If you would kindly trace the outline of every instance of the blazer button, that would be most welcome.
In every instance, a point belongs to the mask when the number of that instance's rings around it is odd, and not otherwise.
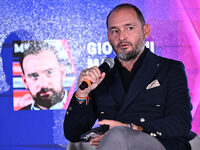
[[[162,133],[157,131],[156,133],[160,136],[162,136]]]
[[[145,118],[140,118],[140,122],[145,122]]]
[[[154,133],[150,133],[150,136],[154,137],[158,136]]]
[[[68,111],[71,111],[72,109],[72,107],[70,107],[69,106]]]

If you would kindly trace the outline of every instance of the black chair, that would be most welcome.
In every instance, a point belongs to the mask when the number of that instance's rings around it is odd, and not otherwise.
[[[188,141],[189,141],[190,147],[191,145],[191,150],[200,150],[200,136],[195,133],[196,132],[190,131],[188,135],[183,138]]]

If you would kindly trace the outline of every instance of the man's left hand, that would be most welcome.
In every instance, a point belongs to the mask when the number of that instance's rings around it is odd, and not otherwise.
[[[113,120],[101,120],[103,121],[99,121],[98,124],[101,125],[108,125],[110,130],[112,128],[118,126],[130,127],[130,125],[128,124]],[[106,135],[108,131],[103,134],[95,138],[90,141],[90,144],[94,146],[98,146],[101,140],[104,136],[105,135]],[[143,128],[140,126],[134,125],[135,130],[143,131]]]
[[[109,125],[109,129],[110,129],[117,126],[122,126],[129,127],[130,129],[130,124],[123,123],[118,121],[112,120],[101,120],[103,121],[99,121],[98,124],[101,125]],[[143,131],[143,127],[133,124],[134,130]]]
[[[117,126],[122,126],[129,127],[129,124],[123,123],[118,121],[112,120],[101,120],[103,121],[99,121],[98,124],[101,125],[108,125],[109,126],[109,130],[110,129]]]
[[[98,124],[101,125],[109,125],[109,129],[110,129],[117,126],[123,126],[128,127],[128,124],[122,123],[118,121],[110,120],[101,120],[103,121],[99,121]],[[97,146],[98,146],[101,140],[104,136],[105,135],[108,133],[106,131],[105,133],[95,138],[90,141],[90,145]]]

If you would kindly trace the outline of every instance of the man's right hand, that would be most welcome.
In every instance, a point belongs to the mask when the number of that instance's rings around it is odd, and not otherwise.
[[[80,97],[87,97],[91,90],[95,89],[102,81],[105,77],[105,72],[101,73],[101,72],[98,67],[94,66],[94,67],[87,69],[81,71],[83,72],[81,72],[79,77],[78,86],[80,86],[84,79],[90,80],[92,83],[89,87],[83,90],[82,91],[79,87],[78,90],[77,89],[76,94]]]
[[[106,131],[105,133],[95,138],[94,138],[90,141],[90,145],[94,146],[98,146],[103,137],[108,133]]]

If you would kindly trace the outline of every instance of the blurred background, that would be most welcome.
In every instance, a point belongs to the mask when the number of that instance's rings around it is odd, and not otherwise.
[[[107,15],[112,8],[118,4],[123,3],[131,3],[140,8],[147,22],[152,28],[151,34],[146,42],[146,46],[150,48],[152,52],[165,57],[182,61],[185,66],[190,91],[191,101],[193,105],[192,116],[193,114],[192,130],[200,134],[200,44],[200,0],[142,0],[73,0],[6,0],[1,0],[0,3],[0,95],[0,149],[5,150],[37,150],[66,149],[68,142],[64,137],[63,128],[63,122],[66,108],[67,108],[73,93],[76,89],[77,79],[81,70],[92,66],[101,64],[102,60],[107,57],[115,57],[109,44],[107,38],[106,19]],[[66,66],[67,70],[66,79],[63,85],[68,92],[68,98],[65,107],[61,110],[49,111],[51,110],[31,111],[17,111],[26,103],[21,100],[25,94],[29,94],[24,87],[20,76],[21,72],[17,57],[13,54],[17,51],[21,51],[24,49],[12,41],[24,41],[30,40],[47,41],[55,45],[59,51],[64,51],[59,55],[67,59]]]

